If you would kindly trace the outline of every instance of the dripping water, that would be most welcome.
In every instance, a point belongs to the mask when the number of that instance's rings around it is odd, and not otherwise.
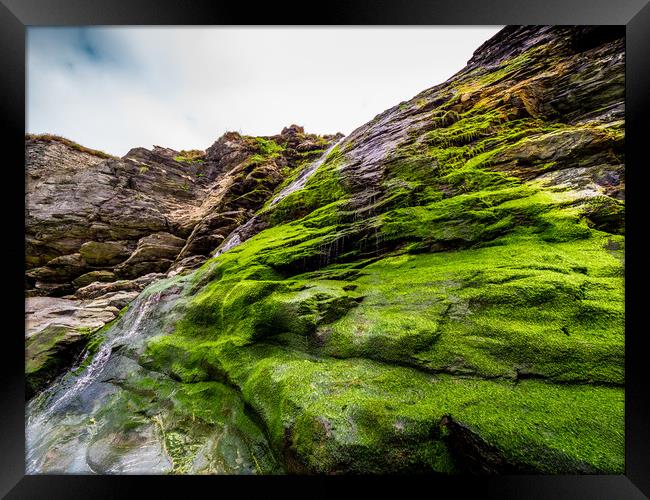
[[[48,455],[59,434],[57,431],[68,432],[63,442],[70,441],[70,447],[67,451],[70,468],[90,473],[85,457],[87,441],[92,437],[82,425],[85,412],[79,410],[90,402],[95,406],[101,391],[96,394],[88,388],[100,379],[114,349],[134,339],[141,331],[142,323],[151,307],[160,300],[160,293],[148,297],[137,312],[128,329],[113,329],[117,334],[106,339],[88,365],[80,373],[74,374],[83,366],[88,354],[64,378],[60,379],[32,400],[27,406],[26,437],[26,472],[30,474],[41,472],[44,462],[48,460]],[[70,433],[69,428],[77,428]]]
[[[343,138],[334,143],[316,160],[310,164],[307,168],[303,170],[295,180],[287,186],[271,201],[270,206],[274,205],[292,193],[304,187],[307,181],[326,160],[331,152],[340,144]]]
[[[301,172],[297,178],[287,186],[271,201],[270,206],[274,205],[292,193],[304,187],[307,181],[318,169],[326,160],[335,147],[341,143],[342,139],[334,143],[317,159]],[[218,256],[237,246],[250,237],[249,232],[249,228],[258,220],[258,216],[253,216],[244,224],[240,226],[232,232],[229,235],[213,253],[213,257]]]

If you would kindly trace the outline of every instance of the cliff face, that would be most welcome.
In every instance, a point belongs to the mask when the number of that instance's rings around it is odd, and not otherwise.
[[[192,201],[178,209],[182,193],[171,190],[152,204],[167,222],[164,228],[125,237],[124,222],[113,222],[116,243],[147,238],[154,247],[161,232],[183,241],[164,265],[170,276],[147,287],[118,319],[96,332],[84,364],[30,404],[28,471],[158,472],[469,472],[622,473],[624,461],[624,317],[623,298],[624,224],[624,31],[605,27],[507,27],[478,49],[465,69],[447,81],[389,109],[336,144],[317,163],[300,163],[301,147],[320,152],[335,139],[301,138],[285,161],[296,166],[282,174],[265,162],[246,173],[236,169],[253,161],[237,136],[225,135],[205,154],[206,179],[191,185]],[[69,228],[63,238],[37,238],[48,260],[33,261],[32,277],[56,266],[60,254],[82,256],[85,240]],[[193,272],[182,264],[207,255],[223,241],[222,252]],[[147,245],[140,240],[113,272],[138,267],[127,262]],[[115,162],[83,158],[89,165],[74,174],[110,168]],[[172,156],[154,152],[158,161],[171,171]],[[66,199],[84,191],[78,187]]]
[[[104,158],[75,148],[67,141],[49,137],[31,136],[26,139],[27,174],[26,221],[28,296],[60,296],[71,293],[92,282],[135,278],[153,272],[166,272],[190,262],[195,266],[205,259],[233,229],[257,210],[291,171],[321,154],[333,138],[305,134],[301,128],[293,126],[274,137],[244,137],[237,133],[227,133],[205,152],[180,152],[160,147],[131,149],[123,158]]]
[[[181,152],[159,147],[133,149],[120,159],[81,147],[67,140],[51,136],[28,136],[26,140],[26,230],[27,344],[26,359],[30,393],[49,381],[69,363],[88,340],[87,334],[113,319],[146,285],[160,278],[199,266],[233,229],[247,219],[262,205],[289,174],[320,155],[336,136],[323,137],[305,133],[301,127],[293,126],[272,137],[248,137],[235,133],[227,133],[206,151]]]

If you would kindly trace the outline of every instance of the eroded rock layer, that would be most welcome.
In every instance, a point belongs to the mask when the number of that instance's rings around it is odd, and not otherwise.
[[[187,240],[176,260],[227,239],[227,250],[190,272],[182,272],[149,285],[120,317],[100,331],[87,361],[30,403],[28,471],[133,472],[134,457],[141,456],[140,471],[187,473],[391,473],[395,472],[476,473],[622,473],[624,469],[624,31],[615,27],[535,27],[507,27],[477,50],[465,69],[446,81],[384,112],[339,142],[305,179],[297,169],[275,183],[243,216],[239,231],[204,212],[188,233],[179,233],[172,222],[162,231]],[[239,161],[240,153],[225,135],[205,159]],[[231,187],[234,198],[250,176],[242,172]],[[202,206],[221,207],[207,196]],[[81,255],[65,262],[73,269]]]
[[[43,332],[39,343],[27,342],[28,386],[35,390],[60,372],[47,367],[66,367],[62,353],[68,351],[72,342],[79,350],[88,340],[85,322],[57,321],[67,315],[68,305],[53,313],[56,304],[69,304],[64,301],[48,301],[50,323],[44,325],[59,332],[56,336],[48,335],[42,321],[34,322],[30,311],[42,302],[30,297],[64,297],[68,301],[85,300],[90,294],[95,301],[103,296],[103,303],[109,304],[116,292],[128,292],[131,300],[149,283],[169,272],[176,273],[199,266],[220,244],[223,238],[260,208],[287,176],[321,154],[337,136],[306,135],[301,127],[293,126],[272,137],[247,137],[231,131],[220,138],[206,151],[177,151],[156,146],[151,150],[135,147],[122,158],[114,158],[55,136],[28,136],[26,140],[26,236],[27,338],[35,339]],[[102,311],[103,324],[115,318],[118,310],[111,306]],[[34,346],[43,344],[47,337],[47,350],[37,353]],[[83,309],[86,302],[71,305]]]

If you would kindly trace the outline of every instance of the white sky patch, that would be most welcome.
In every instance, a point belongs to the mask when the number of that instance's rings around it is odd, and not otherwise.
[[[60,134],[86,146],[123,156],[131,147],[160,145],[177,149],[207,149],[221,134],[232,129],[248,135],[274,135],[290,124],[304,125],[306,131],[321,134],[341,132],[347,135],[386,109],[444,81],[463,68],[478,46],[498,32],[503,26],[482,27],[308,28],[125,27],[53,28],[34,27],[28,29],[27,60],[27,132]]]

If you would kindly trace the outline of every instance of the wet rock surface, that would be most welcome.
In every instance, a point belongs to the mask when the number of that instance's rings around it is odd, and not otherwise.
[[[61,372],[70,367],[89,341],[91,334],[115,318],[121,309],[138,295],[137,292],[115,292],[98,299],[81,301],[69,299],[49,297],[32,297],[26,299],[26,314],[25,353],[27,398],[31,397],[52,382]]]
[[[134,298],[154,276],[161,277],[174,265],[174,273],[186,272],[200,265],[231,231],[241,224],[268,199],[277,185],[291,172],[324,149],[334,137],[305,134],[302,128],[292,125],[276,136],[261,138],[243,136],[237,133],[227,133],[205,152],[196,151],[182,152],[156,146],[152,149],[134,148],[122,158],[99,156],[67,140],[50,136],[30,136],[26,138],[27,170],[26,215],[26,296],[31,297],[65,297],[69,300],[107,299],[119,292],[119,296]],[[85,337],[72,333],[66,334],[48,335],[48,342],[60,343],[62,349],[75,341],[82,345]],[[39,333],[28,320],[27,333],[30,337]],[[115,316],[112,304],[103,317],[112,320]],[[79,329],[89,328],[84,321],[79,321]],[[80,302],[79,310],[86,310],[87,302]],[[66,355],[62,350],[57,356],[62,358]]]
[[[90,284],[64,293],[68,276],[91,272],[85,255],[68,234],[48,258],[35,259],[27,279],[84,301],[118,301],[121,293],[139,294],[125,313],[103,329],[91,355],[29,402],[27,427],[29,472],[65,471],[130,472],[139,457],[155,473],[546,473],[622,473],[624,469],[624,250],[625,246],[624,31],[606,27],[507,27],[477,50],[466,67],[447,81],[385,111],[344,138],[307,136],[300,127],[290,126],[273,138],[250,138],[227,133],[202,155],[205,177],[192,188],[207,194],[162,228],[110,241],[129,242],[129,257],[109,270],[114,273],[137,252],[132,268],[158,254],[164,265],[146,277]],[[159,147],[152,152],[136,151],[132,155],[172,163],[176,153]]]

